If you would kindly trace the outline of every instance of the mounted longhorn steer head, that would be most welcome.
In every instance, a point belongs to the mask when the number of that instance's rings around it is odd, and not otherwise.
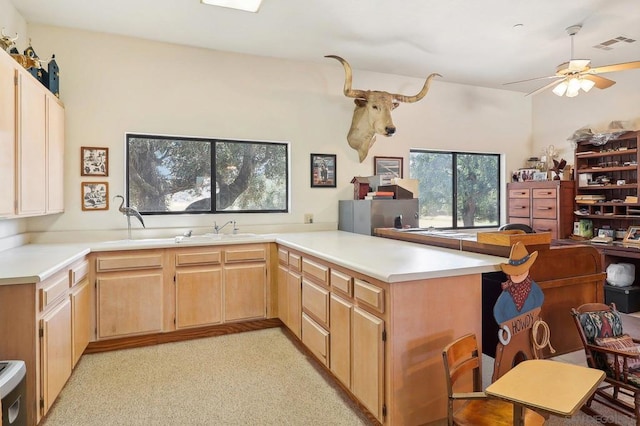
[[[341,62],[345,70],[344,95],[354,99],[356,105],[347,139],[350,146],[358,152],[360,163],[366,158],[369,150],[375,142],[375,135],[378,134],[389,137],[395,133],[396,129],[391,116],[391,111],[397,107],[400,102],[411,103],[419,101],[427,94],[432,78],[441,75],[434,72],[428,76],[421,91],[416,96],[408,96],[380,91],[353,90],[351,87],[352,83],[352,70],[348,62],[339,56],[327,55],[326,58],[333,58]]]

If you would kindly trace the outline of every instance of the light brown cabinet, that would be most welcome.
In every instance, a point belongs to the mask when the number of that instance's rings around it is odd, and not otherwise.
[[[87,333],[90,320],[88,310],[75,309],[81,305],[86,307],[85,292],[87,285],[87,260],[81,259],[72,264],[62,268],[42,282],[0,286],[0,333],[2,340],[0,347],[0,359],[19,359],[25,361],[27,372],[27,392],[21,406],[27,411],[27,424],[37,424],[47,412],[70,376],[74,364],[74,351],[83,351],[85,347],[77,337],[77,333]]]
[[[555,180],[553,181],[518,182],[507,184],[508,197],[507,201],[508,207],[508,223],[518,223],[528,225],[536,232],[550,232],[552,240],[566,238],[573,233],[573,209],[575,181],[567,181]]]
[[[88,278],[85,276],[72,290],[70,295],[71,301],[72,323],[72,358],[74,368],[91,339],[91,332],[92,298],[91,289]]]
[[[362,277],[356,278],[348,270],[334,269],[332,265],[302,253],[292,251],[285,247],[279,247],[278,290],[284,289],[284,294],[278,294],[280,318],[310,352],[333,373],[336,378],[380,421],[385,422],[385,386],[384,375],[386,290],[367,281]]]
[[[0,155],[0,180],[3,186],[3,195],[0,199],[0,217],[6,217],[13,216],[15,212],[15,127],[16,123],[15,102],[15,85],[14,81],[17,72],[16,63],[10,56],[0,52],[0,112]]]
[[[175,316],[177,329],[199,326],[218,324],[222,321],[222,276],[221,251],[216,248],[207,247],[203,249],[182,249],[174,252],[176,269],[175,276]]]
[[[0,104],[2,112],[0,119],[0,180],[9,191],[0,202],[0,216],[5,217],[42,215],[62,212],[64,208],[64,108],[61,102],[36,79],[19,65],[5,52],[0,52]]]
[[[239,246],[226,248],[224,252],[225,256],[224,272],[224,322],[254,319],[262,319],[267,317],[267,248],[262,245],[237,245]]]
[[[96,259],[96,272],[97,338],[101,339],[157,332],[162,331],[163,321],[163,269],[164,259],[162,250],[146,250],[133,253],[129,252],[101,253]]]

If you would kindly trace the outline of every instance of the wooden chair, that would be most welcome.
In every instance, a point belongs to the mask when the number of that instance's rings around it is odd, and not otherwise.
[[[513,405],[505,401],[488,397],[482,390],[481,371],[481,357],[478,350],[476,336],[472,333],[459,338],[445,347],[442,353],[447,382],[448,398],[448,425],[479,425],[496,426],[513,424]],[[537,413],[526,409],[525,416],[525,425],[530,426],[544,424],[545,418]],[[468,383],[471,377],[473,388],[471,392],[460,392],[456,385],[459,381]]]
[[[634,346],[640,344],[640,340],[631,337],[624,333],[620,316],[614,304],[608,305],[600,303],[589,303],[570,310],[585,351],[587,366],[602,370],[606,372],[605,385],[600,387],[586,404],[588,409],[583,411],[595,412],[590,406],[594,400],[622,414],[636,419],[636,425],[640,426],[640,351]]]

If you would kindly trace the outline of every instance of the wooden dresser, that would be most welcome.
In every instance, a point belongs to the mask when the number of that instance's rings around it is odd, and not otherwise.
[[[537,232],[550,232],[552,239],[568,238],[573,232],[573,216],[575,181],[567,181],[555,180],[553,181],[518,182],[507,184],[507,197],[508,223],[519,223],[529,225]]]

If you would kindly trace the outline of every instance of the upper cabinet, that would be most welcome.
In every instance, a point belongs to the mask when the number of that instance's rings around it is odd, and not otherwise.
[[[15,217],[43,215],[62,212],[64,208],[63,183],[64,163],[64,108],[60,101],[30,74],[5,53],[0,53],[1,58],[0,65],[0,103],[3,107],[0,119],[0,153],[2,153],[0,176],[3,184],[10,183],[9,195],[0,200],[0,217]]]
[[[612,138],[602,145],[589,140],[579,142],[576,148],[575,159],[577,187],[576,192],[576,219],[586,218],[592,219],[594,228],[608,227],[625,229],[630,225],[640,223],[640,205],[638,201],[639,190],[638,173],[638,141],[640,137],[640,131],[624,133]]]
[[[13,216],[15,209],[15,125],[16,121],[15,108],[15,83],[17,64],[9,55],[1,54],[0,57],[0,180],[3,186],[3,195],[0,199],[0,218]]]

